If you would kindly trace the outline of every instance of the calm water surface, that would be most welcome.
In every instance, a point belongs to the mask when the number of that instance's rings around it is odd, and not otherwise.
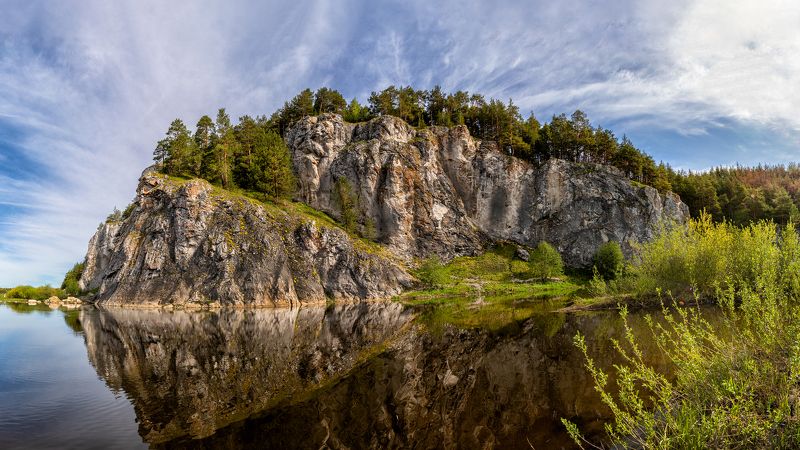
[[[413,312],[398,304],[369,304],[292,309],[226,310],[218,312],[161,311],[84,308],[72,311],[0,304],[0,448],[532,448],[573,448],[559,420],[567,416],[596,437],[608,412],[602,407],[571,339],[579,331],[586,335],[590,352],[607,368],[616,358],[608,340],[622,337],[617,313],[541,314],[495,331],[422,325]],[[643,318],[632,313],[631,326],[643,330]],[[649,341],[643,343],[644,351],[655,354]]]

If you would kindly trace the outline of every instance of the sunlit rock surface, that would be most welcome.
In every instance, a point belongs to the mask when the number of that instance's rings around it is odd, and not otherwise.
[[[614,168],[593,164],[577,164],[555,159],[538,166],[502,153],[493,142],[483,142],[472,137],[465,126],[414,129],[399,118],[385,116],[360,124],[345,123],[339,115],[325,114],[302,119],[288,133],[287,138],[300,184],[299,199],[336,217],[341,215],[335,193],[335,182],[345,177],[355,189],[363,222],[368,218],[374,224],[379,240],[401,255],[409,258],[436,255],[444,258],[481,252],[487,242],[506,239],[533,247],[543,239],[556,246],[569,266],[584,267],[589,265],[598,247],[609,240],[619,241],[628,254],[632,243],[650,239],[659,222],[684,222],[688,217],[688,209],[675,194],[661,195],[654,188],[634,185]]]
[[[132,210],[121,221],[102,224],[90,242],[80,285],[84,291],[95,292],[94,300],[111,305],[161,305],[165,304],[226,305],[296,305],[300,303],[323,303],[328,299],[360,300],[392,297],[411,285],[413,278],[392,260],[334,226],[327,226],[301,214],[290,212],[221,190],[202,180],[180,181],[146,170],[141,178]]]

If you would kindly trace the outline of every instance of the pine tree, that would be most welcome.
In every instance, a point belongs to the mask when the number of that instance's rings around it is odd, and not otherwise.
[[[329,113],[334,113],[341,114],[347,106],[347,103],[339,91],[323,87],[318,89],[314,96],[313,110],[316,114]]]
[[[166,134],[165,138],[159,141],[154,152],[154,159],[158,162],[162,163],[164,172],[173,175],[197,175],[192,171],[196,166],[196,160],[197,156],[196,145],[183,121],[179,119],[175,119],[171,124]]]
[[[201,177],[213,182],[219,182],[216,176],[214,151],[216,135],[215,128],[215,124],[209,116],[205,115],[200,118],[197,124],[194,136],[194,142],[200,157],[199,158],[200,166],[197,171]]]
[[[213,165],[214,179],[219,180],[223,187],[230,188],[233,184],[232,165],[233,157],[240,152],[240,145],[238,142],[229,117],[223,107],[218,112],[215,127],[216,134],[214,150],[214,163]]]
[[[291,196],[295,187],[295,180],[288,149],[283,140],[276,132],[261,132],[257,137],[253,150],[252,180],[255,188],[273,198],[285,198]]]

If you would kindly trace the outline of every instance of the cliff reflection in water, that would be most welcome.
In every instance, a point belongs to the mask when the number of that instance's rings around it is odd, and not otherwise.
[[[139,422],[139,432],[147,443],[156,444],[184,436],[192,438],[203,437],[232,422],[243,419],[280,401],[298,395],[348,371],[378,345],[390,340],[413,316],[399,304],[359,304],[341,306],[293,309],[225,310],[214,312],[115,309],[111,310],[87,309],[82,311],[80,320],[84,328],[89,359],[99,374],[113,390],[123,390],[133,403]]]
[[[577,331],[587,335],[587,346],[603,368],[618,360],[609,339],[622,338],[623,332],[617,312],[562,315],[555,313],[538,315],[503,333],[447,328],[433,332],[421,324],[404,327],[411,315],[398,304],[335,306],[325,309],[233,311],[209,313],[130,311],[87,311],[83,318],[90,358],[109,386],[124,389],[135,405],[143,439],[159,448],[532,448],[572,448],[559,418],[567,417],[598,433],[608,412],[602,404],[584,367],[584,358],[572,343]],[[631,314],[628,320],[640,336],[648,336],[642,317]],[[646,355],[655,353],[653,342],[640,342]]]

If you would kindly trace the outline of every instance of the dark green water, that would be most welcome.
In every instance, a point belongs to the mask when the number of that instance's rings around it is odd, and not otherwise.
[[[438,327],[434,330],[414,322],[414,313],[398,304],[369,304],[294,309],[227,310],[216,312],[161,311],[82,308],[76,312],[0,305],[0,448],[421,448],[573,448],[559,420],[567,416],[597,438],[607,412],[600,402],[571,338],[579,331],[586,335],[590,352],[607,368],[616,358],[609,339],[622,337],[617,313],[540,314],[497,331]],[[645,335],[642,316],[632,314],[631,324]],[[655,352],[645,340],[643,350]]]

